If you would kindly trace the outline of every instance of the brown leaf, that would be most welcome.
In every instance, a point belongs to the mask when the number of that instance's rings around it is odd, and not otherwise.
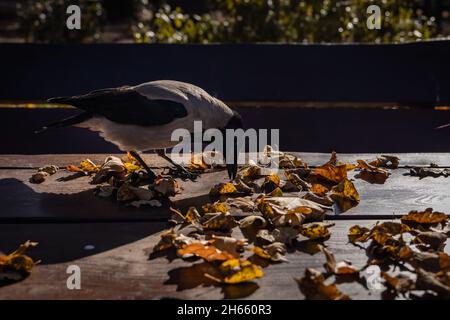
[[[327,261],[325,265],[325,268],[327,271],[336,275],[355,275],[359,274],[359,269],[344,261],[336,262],[336,260],[333,253],[327,248],[323,246],[321,246],[321,250],[325,255]]]
[[[338,183],[342,181],[347,178],[347,167],[345,164],[336,166],[330,164],[326,164],[322,166],[315,168],[312,172],[313,175],[317,176],[329,181],[336,183]]]
[[[305,296],[306,299],[311,300],[350,300],[349,296],[344,294],[337,288],[335,284],[325,284],[325,279],[323,275],[318,271],[311,268],[306,268],[304,276],[300,279],[295,279],[298,284],[300,289]]]
[[[401,218],[402,223],[409,225],[414,227],[419,225],[423,227],[429,227],[441,223],[445,223],[449,220],[445,213],[437,212],[433,212],[433,208],[427,208],[426,210],[421,212],[419,211],[410,211],[407,215],[403,215]]]
[[[4,256],[0,256],[0,272],[23,272],[27,274],[30,273],[35,264],[32,258],[24,254],[29,248],[34,247],[38,245],[38,243],[29,240],[19,246],[19,248],[10,254]]]
[[[342,213],[359,204],[360,197],[354,185],[351,181],[346,178],[344,178],[338,185],[332,188],[332,193],[330,196],[337,204]]]

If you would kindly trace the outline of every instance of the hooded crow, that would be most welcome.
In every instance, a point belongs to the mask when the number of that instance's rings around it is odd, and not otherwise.
[[[97,131],[105,140],[114,143],[120,150],[130,152],[141,164],[147,171],[151,179],[156,178],[155,174],[141,158],[139,152],[154,150],[159,155],[174,165],[182,176],[193,178],[193,175],[166,155],[166,149],[175,146],[178,142],[171,139],[173,131],[180,128],[187,129],[192,135],[194,131],[194,121],[202,121],[203,130],[211,128],[219,129],[224,133],[226,129],[236,129],[243,128],[242,118],[238,113],[232,110],[224,103],[197,86],[187,83],[168,80],[160,80],[145,83],[135,86],[127,86],[97,90],[83,95],[53,98],[49,99],[49,103],[67,104],[84,111],[80,114],[50,124],[36,131],[38,134],[50,128],[66,127],[71,125]],[[231,144],[235,155],[233,161],[227,161],[227,167],[229,178],[234,179],[237,172],[237,151],[236,142],[234,138]],[[225,156],[230,147],[225,134],[223,136],[224,146],[223,150]]]

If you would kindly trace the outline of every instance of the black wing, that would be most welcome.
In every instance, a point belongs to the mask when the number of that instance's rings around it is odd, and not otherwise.
[[[175,101],[159,99],[151,100],[129,87],[123,87],[121,88],[116,88],[97,90],[84,95],[70,97],[52,98],[47,101],[54,103],[68,104],[83,110],[93,115],[101,115],[114,122],[125,124],[130,124],[146,126],[163,125],[171,122],[177,118],[181,118],[187,116],[187,111],[183,104]]]

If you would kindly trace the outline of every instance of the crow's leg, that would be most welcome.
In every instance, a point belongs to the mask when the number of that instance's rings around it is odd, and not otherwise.
[[[155,151],[158,155],[167,161],[175,167],[175,171],[171,171],[177,176],[184,179],[188,179],[195,180],[199,175],[199,173],[193,172],[187,169],[181,165],[175,162],[166,154],[166,150],[164,149],[159,149]]]
[[[134,151],[130,151],[130,154],[138,161],[140,165],[144,168],[148,175],[150,180],[153,182],[156,178],[157,176],[155,172],[148,166],[138,153],[139,152],[132,150]]]

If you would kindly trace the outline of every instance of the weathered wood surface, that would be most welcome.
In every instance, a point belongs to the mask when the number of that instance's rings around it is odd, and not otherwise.
[[[83,177],[68,181],[59,181],[60,178],[71,176],[69,172],[61,171],[50,177],[43,184],[33,184],[28,181],[34,171],[27,169],[0,169],[0,201],[2,208],[0,212],[0,219],[13,221],[30,218],[37,219],[78,220],[152,220],[166,221],[168,214],[167,206],[162,208],[134,208],[122,206],[108,199],[99,198],[93,195],[94,185],[89,183],[91,177]],[[395,169],[384,184],[373,184],[360,179],[353,179],[361,198],[359,205],[345,212],[338,215],[334,212],[329,213],[334,218],[390,218],[395,215],[400,215],[412,210],[420,210],[428,207],[445,212],[450,212],[450,179],[445,177],[420,179],[408,175],[410,169],[404,168]],[[212,186],[219,182],[227,181],[226,172],[222,169],[202,174],[196,182],[186,181],[181,181],[182,192],[171,199],[173,206],[183,208],[202,204],[211,200],[208,194]],[[354,178],[356,172],[350,172],[349,177]],[[77,161],[83,158],[82,154],[78,156]],[[432,159],[425,155],[422,159]]]
[[[47,165],[52,164],[60,166],[64,166],[72,164],[77,164],[83,159],[88,158],[97,163],[102,163],[109,154],[69,154],[47,155],[0,155],[0,168],[25,168],[23,169],[38,168]],[[450,153],[393,153],[392,155],[400,157],[400,167],[411,166],[427,166],[434,163],[442,167],[450,167]],[[330,157],[330,153],[291,153],[298,156],[311,166],[318,166],[328,161]],[[365,154],[338,154],[338,160],[342,162],[350,162],[355,163],[357,159],[372,160],[381,155],[379,154]],[[144,154],[143,157],[152,167],[167,167],[169,163],[155,154]],[[118,154],[117,157],[123,157],[125,154]]]
[[[166,223],[102,223],[78,224],[0,224],[0,251],[10,252],[25,240],[30,239],[40,242],[38,246],[29,250],[29,255],[42,261],[25,280],[14,284],[6,285],[0,288],[0,299],[157,299],[165,297],[196,299],[244,298],[253,299],[299,299],[304,298],[294,279],[303,275],[305,268],[310,267],[322,270],[325,259],[321,251],[313,255],[305,252],[303,238],[291,249],[288,255],[289,263],[271,264],[264,268],[264,277],[246,285],[232,285],[220,286],[201,276],[206,271],[201,268],[202,261],[189,262],[167,255],[151,256],[152,249],[159,239],[160,232],[168,227]],[[347,243],[347,231],[351,225],[360,224],[369,227],[376,223],[376,219],[364,221],[336,221],[336,225],[331,228],[331,238],[325,242],[329,249],[333,251],[338,261],[346,259],[352,262],[355,266],[362,267],[368,261],[364,250]],[[342,282],[337,286],[353,299],[381,299],[382,290],[368,290],[358,282]],[[69,265],[78,265],[81,270],[81,290],[68,290],[66,286],[67,276],[66,270]],[[94,250],[84,250],[85,245],[94,245]],[[235,229],[234,237],[241,237],[240,231]]]

